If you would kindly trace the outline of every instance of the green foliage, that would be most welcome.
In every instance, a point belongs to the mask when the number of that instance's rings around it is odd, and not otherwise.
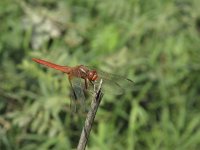
[[[88,149],[93,150],[107,149],[111,150],[132,149],[159,149],[194,150],[200,148],[200,77],[200,13],[199,9],[200,1],[196,0],[171,0],[160,1],[118,0],[114,1],[110,0],[93,1],[89,0],[84,1],[64,0],[57,1],[49,0],[1,0],[0,5],[0,71],[0,149],[10,150],[17,149],[24,150],[39,149],[43,150],[48,149],[71,149],[76,147],[83,123],[84,115],[70,113],[70,94],[69,85],[66,75],[51,69],[47,69],[33,62],[31,58],[40,58],[60,64],[72,66],[79,64],[91,65],[103,70],[117,74],[124,75],[134,80],[135,84],[132,91],[120,96],[116,96],[111,93],[105,93],[100,107],[98,111],[88,145]]]

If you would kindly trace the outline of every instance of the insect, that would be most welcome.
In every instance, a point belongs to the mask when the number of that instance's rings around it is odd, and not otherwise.
[[[134,82],[126,77],[112,74],[94,69],[90,69],[92,68],[83,65],[79,65],[72,67],[68,66],[64,66],[58,65],[48,61],[42,60],[43,59],[32,58],[32,60],[38,63],[46,66],[60,71],[68,75],[68,79],[72,90],[74,99],[82,99],[83,102],[84,100],[83,95],[84,97],[83,91],[86,91],[95,92],[96,86],[97,88],[99,84],[101,79],[103,80],[102,89],[103,87],[103,92],[107,92],[108,91],[117,95],[123,94],[125,90],[131,90],[134,84]],[[74,82],[75,77],[84,81],[84,84]]]

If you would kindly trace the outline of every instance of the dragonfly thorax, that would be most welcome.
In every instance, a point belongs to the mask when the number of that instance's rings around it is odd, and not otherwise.
[[[85,79],[86,78],[91,81],[95,81],[98,77],[96,70],[90,70],[86,67],[82,65],[80,66],[79,67],[79,68],[81,72],[81,77]]]
[[[88,73],[88,79],[91,81],[95,81],[98,77],[97,72],[94,70],[90,71]]]

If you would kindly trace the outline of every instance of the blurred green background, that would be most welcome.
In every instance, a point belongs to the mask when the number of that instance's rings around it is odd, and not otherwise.
[[[31,58],[35,57],[51,61],[58,64],[73,66],[79,64],[90,65],[105,71],[125,76],[134,80],[135,85],[132,91],[120,96],[105,93],[96,117],[87,148],[89,150],[161,150],[197,150],[200,146],[200,16],[200,0],[153,0],[149,1],[141,0],[69,0],[0,0],[0,150],[50,150],[69,150],[76,147],[83,124],[83,118],[78,115],[70,116],[69,84],[66,75],[52,69],[47,69],[33,62]]]

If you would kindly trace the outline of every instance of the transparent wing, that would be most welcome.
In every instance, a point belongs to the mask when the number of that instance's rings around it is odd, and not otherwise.
[[[85,84],[85,80],[81,78],[73,78],[71,81],[72,85],[71,94],[71,105],[72,111],[79,112],[87,112],[90,105],[90,102],[88,97],[90,97],[94,92],[91,84],[88,84],[87,90]]]
[[[120,95],[125,93],[125,91],[131,91],[133,90],[134,82],[130,79],[126,78],[126,77],[113,74],[105,72],[98,70],[96,70],[98,75],[98,78],[95,84],[99,84],[101,78],[103,81],[102,87],[103,85],[103,91],[107,92],[105,93],[111,92],[111,93],[116,95]]]

